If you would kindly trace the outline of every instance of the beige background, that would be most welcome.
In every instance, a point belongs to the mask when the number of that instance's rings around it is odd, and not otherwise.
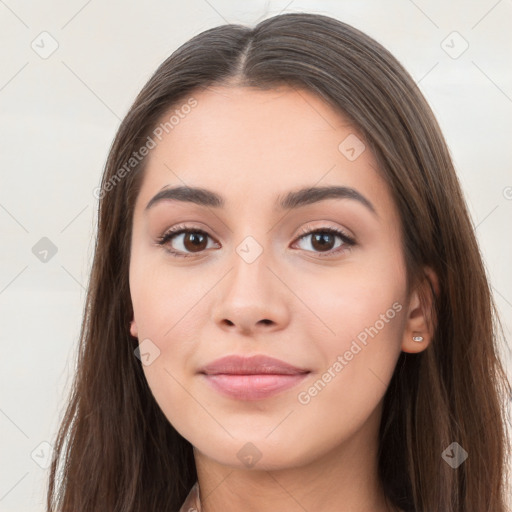
[[[0,509],[5,512],[42,511],[47,474],[43,468],[58,424],[71,379],[94,238],[97,202],[92,193],[99,181],[112,138],[120,122],[140,88],[156,68],[174,49],[197,33],[225,22],[251,24],[281,12],[309,11],[330,15],[356,26],[383,44],[407,67],[430,103],[447,138],[467,199],[507,336],[512,339],[512,239],[510,232],[512,213],[512,69],[512,3],[506,0],[454,1],[397,0],[393,1],[248,1],[210,0],[134,2],[86,0],[31,2],[0,0],[0,156],[0,230],[2,242],[0,276],[1,345],[0,372]],[[47,253],[45,263],[33,253],[49,247],[48,237],[57,254]],[[511,349],[503,346],[503,356],[512,374]]]

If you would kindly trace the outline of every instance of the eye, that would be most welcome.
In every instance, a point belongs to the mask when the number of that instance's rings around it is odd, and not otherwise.
[[[157,239],[157,244],[166,248],[167,251],[177,257],[190,257],[195,253],[199,253],[208,248],[207,243],[209,236],[205,231],[188,226],[179,225],[171,228],[163,235]],[[178,247],[165,247],[168,245],[172,245],[168,242],[175,242]]]
[[[334,255],[348,250],[356,244],[355,240],[342,231],[338,229],[330,227],[321,227],[313,230],[303,229],[304,234],[298,240],[306,240],[310,237],[310,241],[304,245],[307,245],[306,250],[320,251],[320,256],[322,257]],[[333,247],[336,238],[342,241]],[[326,253],[325,255],[321,253]]]
[[[171,228],[165,232],[162,236],[157,239],[157,244],[163,247],[174,256],[179,257],[190,257],[195,253],[199,254],[212,246],[208,246],[208,238],[212,238],[205,231],[191,226],[179,225]],[[303,229],[304,234],[299,237],[299,241],[310,239],[306,246],[305,250],[312,252],[318,251],[320,257],[332,256],[348,250],[356,244],[355,240],[339,229],[330,227],[321,227],[313,230]],[[333,245],[337,239],[342,242],[337,245]],[[177,247],[173,246],[172,242],[176,243]]]

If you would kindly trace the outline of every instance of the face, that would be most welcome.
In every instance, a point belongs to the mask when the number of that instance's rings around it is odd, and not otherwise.
[[[408,351],[410,297],[406,296],[406,281],[398,213],[373,157],[357,130],[313,93],[284,88],[265,91],[246,88],[215,87],[194,95],[197,104],[165,133],[151,151],[134,211],[129,280],[134,316],[130,332],[139,339],[145,375],[156,400],[173,427],[201,453],[222,464],[247,468],[247,455],[258,457],[266,468],[283,468],[306,464],[347,444],[355,435],[376,433],[383,398],[402,348]],[[300,373],[273,375],[205,375],[203,367],[226,355],[267,355],[299,368]],[[218,196],[196,195],[193,202],[184,194],[149,202],[162,191],[184,186],[198,187]],[[336,192],[295,194],[303,188],[338,187]]]

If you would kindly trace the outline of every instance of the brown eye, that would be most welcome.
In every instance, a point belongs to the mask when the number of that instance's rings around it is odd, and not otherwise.
[[[311,235],[311,244],[314,249],[321,251],[327,251],[333,248],[333,246],[335,243],[335,235],[328,233],[316,233]]]
[[[209,235],[205,232],[201,230],[178,226],[166,232],[163,236],[158,239],[158,245],[164,246],[172,254],[179,257],[185,257],[193,255],[195,253],[199,254],[209,247],[208,244]]]
[[[326,256],[333,255],[347,250],[351,247],[355,245],[355,241],[350,237],[340,230],[332,228],[319,228],[315,230],[306,231],[299,239],[300,241],[310,239],[310,242],[305,244],[306,246],[305,250],[321,253],[325,253]],[[336,245],[336,239],[342,241]]]
[[[206,248],[207,242],[207,235],[197,232],[186,232],[188,233],[183,233],[184,235],[183,241],[183,245],[187,251],[193,252],[202,250]]]

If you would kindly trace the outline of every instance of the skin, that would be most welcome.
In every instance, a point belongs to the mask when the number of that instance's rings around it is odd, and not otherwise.
[[[432,339],[416,288],[408,296],[398,213],[369,148],[352,162],[337,148],[350,133],[363,139],[349,121],[309,91],[285,88],[263,91],[250,88],[219,86],[193,94],[199,104],[152,149],[134,211],[130,269],[130,291],[135,314],[129,332],[140,341],[148,339],[161,353],[143,370],[155,399],[170,422],[193,446],[204,512],[258,511],[379,512],[389,511],[377,473],[378,430],[382,412],[382,401],[401,351],[418,352],[426,349]],[[210,387],[197,372],[204,365],[227,354],[266,354],[311,371],[299,385],[264,400],[246,401],[225,397]],[[303,186],[351,186],[373,203],[377,216],[353,199],[329,199],[286,212],[273,209],[276,197]],[[224,209],[166,200],[144,211],[151,198],[165,186],[201,186],[225,197]],[[188,235],[177,235],[167,246],[191,255],[186,258],[175,257],[155,242],[170,228],[181,223],[206,232],[210,238],[197,253]],[[339,372],[333,371],[333,363],[348,350],[359,334],[384,316],[394,303],[401,307],[350,361]],[[335,254],[343,242],[336,235],[327,247],[328,257],[303,230],[337,227],[356,239],[356,245]],[[252,236],[264,251],[249,265],[235,250],[247,236]],[[331,367],[331,380],[306,404],[299,402],[298,394],[308,390]],[[252,468],[236,454],[244,453],[262,454]],[[411,340],[418,333],[424,337],[422,344]]]

